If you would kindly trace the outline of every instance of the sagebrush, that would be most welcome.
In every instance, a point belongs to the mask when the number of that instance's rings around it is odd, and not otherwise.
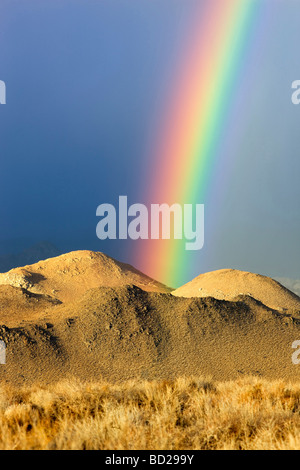
[[[183,378],[167,381],[132,381],[117,385],[100,381],[96,383],[81,383],[74,379],[47,386],[37,385],[17,389],[5,384],[0,387],[0,449],[40,449],[57,450],[70,449],[87,450],[91,449],[108,450],[151,450],[272,449],[300,449],[300,384],[290,384],[283,381],[270,382],[253,377],[230,382],[219,383],[199,378]]]

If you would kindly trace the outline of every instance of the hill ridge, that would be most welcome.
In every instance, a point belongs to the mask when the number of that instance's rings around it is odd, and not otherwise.
[[[181,297],[201,297],[212,296],[218,299],[231,300],[240,295],[247,295],[260,301],[267,306],[276,309],[284,310],[300,308],[300,299],[296,294],[285,287],[273,278],[255,273],[233,269],[222,269],[201,274],[189,282],[173,291],[172,295]]]

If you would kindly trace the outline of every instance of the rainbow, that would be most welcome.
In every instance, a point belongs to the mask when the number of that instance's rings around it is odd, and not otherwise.
[[[214,186],[214,180],[218,174],[222,144],[231,127],[235,125],[236,115],[234,114],[235,96],[239,86],[239,81],[245,72],[248,56],[255,40],[256,27],[259,22],[263,2],[259,0],[208,0],[200,3],[189,27],[189,31],[175,70],[170,90],[163,105],[157,131],[152,148],[151,166],[147,168],[148,191],[144,191],[144,198],[150,203],[186,204],[207,203],[212,199],[211,190]],[[174,287],[188,281],[191,267],[181,241],[167,240],[152,241],[148,240],[140,243],[134,257],[134,265],[152,277]]]

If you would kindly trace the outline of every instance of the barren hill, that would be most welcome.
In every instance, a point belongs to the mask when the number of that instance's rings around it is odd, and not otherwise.
[[[231,269],[224,269],[203,274],[200,275],[188,283],[173,291],[172,294],[179,297],[205,297],[210,296],[217,299],[228,300],[233,300],[240,295],[253,297],[269,307],[280,310],[300,309],[300,298],[295,294],[284,287],[278,282],[268,277],[257,274]]]
[[[0,274],[0,339],[7,345],[7,364],[0,366],[0,380],[17,384],[40,382],[52,382],[69,377],[78,377],[82,380],[96,380],[100,377],[116,382],[132,378],[151,379],[165,379],[180,376],[210,376],[216,380],[229,380],[249,374],[275,379],[299,380],[299,368],[292,363],[292,344],[300,338],[300,299],[271,279],[249,273],[227,270],[201,276],[174,292],[129,266],[118,262],[100,253],[78,251]]]
[[[299,368],[292,364],[292,344],[300,335],[300,318],[279,313],[248,297],[232,302],[210,298],[178,298],[170,294],[147,292],[135,286],[122,286],[117,288],[101,287],[87,291],[83,297],[71,303],[54,305],[49,309],[41,308],[39,318],[10,327],[6,325],[0,326],[0,337],[7,345],[7,364],[0,366],[1,380],[15,383],[52,382],[74,376],[84,380],[97,380],[101,377],[116,382],[133,378],[150,379],[166,379],[181,376],[210,376],[217,380],[228,380],[250,374],[270,378],[299,379]]]
[[[33,293],[47,295],[64,302],[70,301],[80,297],[89,289],[102,286],[117,286],[131,284],[138,286],[147,291],[171,292],[170,289],[148,277],[129,265],[121,263],[102,253],[89,251],[76,251],[42,261],[35,264],[13,269],[6,273],[0,274],[0,285],[10,285],[16,287],[25,289]]]

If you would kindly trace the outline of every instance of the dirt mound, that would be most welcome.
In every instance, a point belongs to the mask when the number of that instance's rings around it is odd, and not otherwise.
[[[7,364],[1,366],[1,380],[17,384],[38,382],[54,382],[60,379],[76,376],[82,380],[97,380],[101,377],[116,382],[133,378],[148,379],[166,379],[182,376],[210,376],[217,380],[227,380],[250,374],[275,379],[282,378],[296,381],[299,376],[298,367],[292,364],[292,343],[300,337],[300,319],[270,309],[254,299],[241,297],[235,303],[213,298],[179,298],[170,294],[146,292],[135,286],[122,286],[117,288],[102,287],[90,290],[79,300],[63,305],[53,305],[51,309],[41,310],[39,319],[14,327],[0,326],[0,337],[7,345]]]
[[[230,269],[224,269],[217,271],[201,274],[190,282],[177,289],[172,292],[173,295],[181,297],[204,297],[211,296],[217,299],[226,300],[233,300],[240,295],[252,297],[271,308],[285,311],[292,310],[300,310],[300,298],[276,281],[268,277],[253,273]]]
[[[231,270],[225,270],[200,276],[190,283],[174,292],[132,268],[102,254],[85,251],[78,251],[0,274],[0,340],[5,342],[7,349],[7,363],[0,366],[0,381],[18,384],[38,382],[47,383],[70,377],[76,377],[88,381],[102,378],[115,382],[131,379],[170,379],[180,376],[210,376],[216,380],[232,380],[245,375],[256,375],[272,379],[299,380],[299,368],[292,363],[293,343],[300,338],[300,299],[274,280],[262,276]]]
[[[101,286],[117,286],[129,284],[133,284],[138,286],[147,291],[168,292],[172,290],[155,281],[137,270],[131,266],[117,261],[99,252],[85,251],[76,251],[20,268],[13,269],[7,273],[0,274],[0,285],[10,285],[16,287],[23,288],[34,293],[47,295],[58,299],[64,302],[68,302],[80,297],[89,289]]]
[[[16,326],[23,323],[23,322],[37,320],[41,318],[41,313],[46,311],[54,306],[61,304],[59,300],[50,296],[41,294],[35,294],[23,288],[10,286],[11,285],[0,285],[0,301],[1,323],[10,326]]]

